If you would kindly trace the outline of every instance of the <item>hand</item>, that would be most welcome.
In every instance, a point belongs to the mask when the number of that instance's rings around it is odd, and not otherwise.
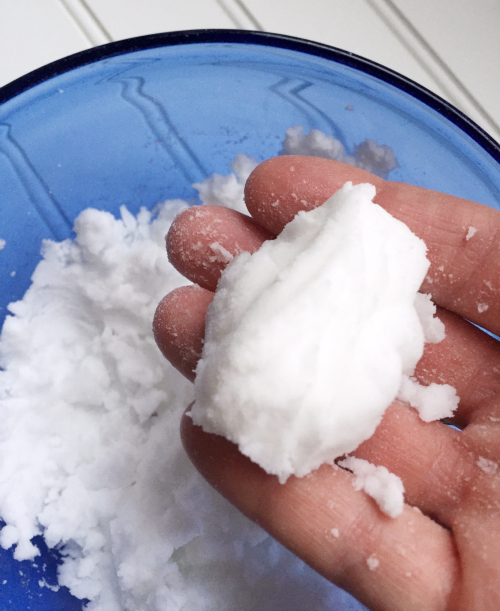
[[[277,235],[299,210],[315,208],[347,181],[373,183],[377,188],[376,201],[426,242],[431,266],[421,291],[431,294],[446,328],[446,339],[439,344],[428,344],[415,373],[420,383],[448,383],[455,387],[461,400],[454,421],[460,431],[439,422],[424,423],[410,406],[394,401],[374,435],[357,449],[354,455],[387,468],[404,480],[406,507],[396,520],[382,514],[372,499],[351,487],[351,473],[325,465],[305,478],[291,477],[284,485],[239,453],[235,446],[221,437],[205,433],[186,416],[182,423],[182,439],[189,456],[202,475],[234,505],[329,580],[346,589],[371,609],[414,611],[497,611],[500,607],[500,361],[500,344],[466,321],[471,321],[500,335],[500,213],[482,205],[404,184],[385,181],[364,171],[329,160],[296,156],[275,158],[260,165],[249,178],[245,189],[247,205],[253,219],[227,209],[209,206],[192,208],[177,217],[166,240],[170,260],[175,267],[198,286],[180,288],[161,300],[153,325],[159,347],[172,364],[191,380],[201,352],[206,310],[228,258],[224,253],[254,252],[264,241]]]

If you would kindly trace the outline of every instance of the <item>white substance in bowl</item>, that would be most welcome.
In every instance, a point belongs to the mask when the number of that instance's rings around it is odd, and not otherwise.
[[[319,576],[233,508],[203,481],[187,459],[179,441],[178,426],[183,409],[193,399],[192,386],[164,360],[152,339],[150,320],[162,295],[186,282],[168,263],[163,241],[174,215],[186,205],[172,200],[159,208],[155,220],[144,210],[135,218],[123,208],[120,220],[97,210],[85,211],[76,222],[77,240],[44,244],[44,259],[34,273],[32,286],[22,300],[12,305],[0,338],[0,411],[3,419],[0,437],[0,516],[7,522],[0,534],[2,547],[15,546],[15,558],[30,559],[39,552],[30,539],[42,532],[49,547],[60,547],[65,554],[58,582],[69,587],[75,596],[90,599],[88,611],[229,611],[282,610],[365,609],[361,604]],[[244,210],[243,185],[255,161],[239,156],[233,165],[234,175],[209,179],[198,186],[202,200]],[[308,141],[307,150],[294,149],[297,154],[322,154]],[[214,257],[228,258],[226,253],[214,243]]]
[[[44,259],[33,274],[33,284],[22,301],[12,304],[0,338],[0,411],[3,419],[0,435],[0,514],[7,524],[0,533],[1,546],[15,546],[16,559],[31,559],[39,552],[30,539],[41,532],[50,547],[61,547],[65,555],[58,580],[77,597],[90,599],[88,611],[253,611],[257,609],[321,611],[326,608],[363,609],[349,595],[327,582],[222,499],[193,468],[181,446],[178,429],[182,412],[192,399],[192,385],[163,359],[152,338],[151,323],[156,305],[166,292],[187,282],[168,264],[163,239],[175,215],[186,205],[175,200],[162,206],[155,221],[144,209],[136,219],[123,208],[121,220],[96,210],[87,210],[76,220],[76,242],[44,243]]]
[[[424,340],[439,341],[443,336],[442,324],[433,318],[435,308],[426,297],[416,295],[429,267],[425,244],[403,224],[372,202],[376,189],[371,185],[346,185],[317,210],[299,212],[276,239],[265,243],[255,254],[244,253],[233,260],[223,273],[208,313],[205,341],[195,383],[196,400],[190,412],[194,422],[208,432],[220,434],[235,442],[243,453],[284,483],[290,475],[304,476],[316,468],[356,449],[362,442],[372,436],[389,404],[395,399],[403,381],[407,382],[423,352]],[[428,418],[433,406],[425,406],[430,389],[418,409]],[[452,414],[449,406],[434,418]]]

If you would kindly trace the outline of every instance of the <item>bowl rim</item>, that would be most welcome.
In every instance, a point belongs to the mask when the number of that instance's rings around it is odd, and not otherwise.
[[[89,64],[123,54],[161,47],[210,43],[259,45],[287,49],[322,58],[345,65],[380,79],[417,99],[432,108],[468,135],[500,164],[500,144],[487,132],[461,111],[435,93],[402,74],[366,58],[342,49],[317,42],[281,34],[250,30],[226,29],[198,29],[159,33],[124,39],[108,43],[87,49],[54,61],[24,75],[0,88],[0,105],[45,81]]]

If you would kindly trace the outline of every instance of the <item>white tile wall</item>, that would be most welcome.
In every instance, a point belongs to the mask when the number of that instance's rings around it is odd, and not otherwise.
[[[500,140],[500,0],[352,0],[184,0],[180,2],[173,0],[0,0],[0,86],[44,64],[77,51],[114,40],[163,31],[204,28],[232,28],[259,29],[301,37],[336,46],[369,58],[404,74],[452,102],[496,138]]]

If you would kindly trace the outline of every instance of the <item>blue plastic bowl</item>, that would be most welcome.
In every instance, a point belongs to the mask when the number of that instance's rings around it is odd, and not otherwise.
[[[366,137],[393,148],[400,165],[389,178],[453,194],[499,208],[500,197],[500,147],[484,131],[445,101],[411,81],[377,64],[337,49],[289,37],[247,31],[209,30],[153,35],[109,44],[68,57],[35,71],[0,89],[0,238],[7,242],[0,254],[0,325],[4,320],[7,304],[22,297],[38,260],[43,238],[62,239],[72,235],[72,222],[81,210],[91,206],[117,214],[122,203],[135,213],[141,205],[150,207],[169,198],[196,199],[196,193],[191,185],[215,172],[226,174],[235,155],[242,152],[262,160],[278,154],[287,128],[296,125],[319,129],[341,140],[348,152]],[[0,552],[0,610],[73,611],[83,606],[64,589],[54,592],[38,583],[56,584],[57,553],[45,549],[35,562],[15,562],[10,551]]]

